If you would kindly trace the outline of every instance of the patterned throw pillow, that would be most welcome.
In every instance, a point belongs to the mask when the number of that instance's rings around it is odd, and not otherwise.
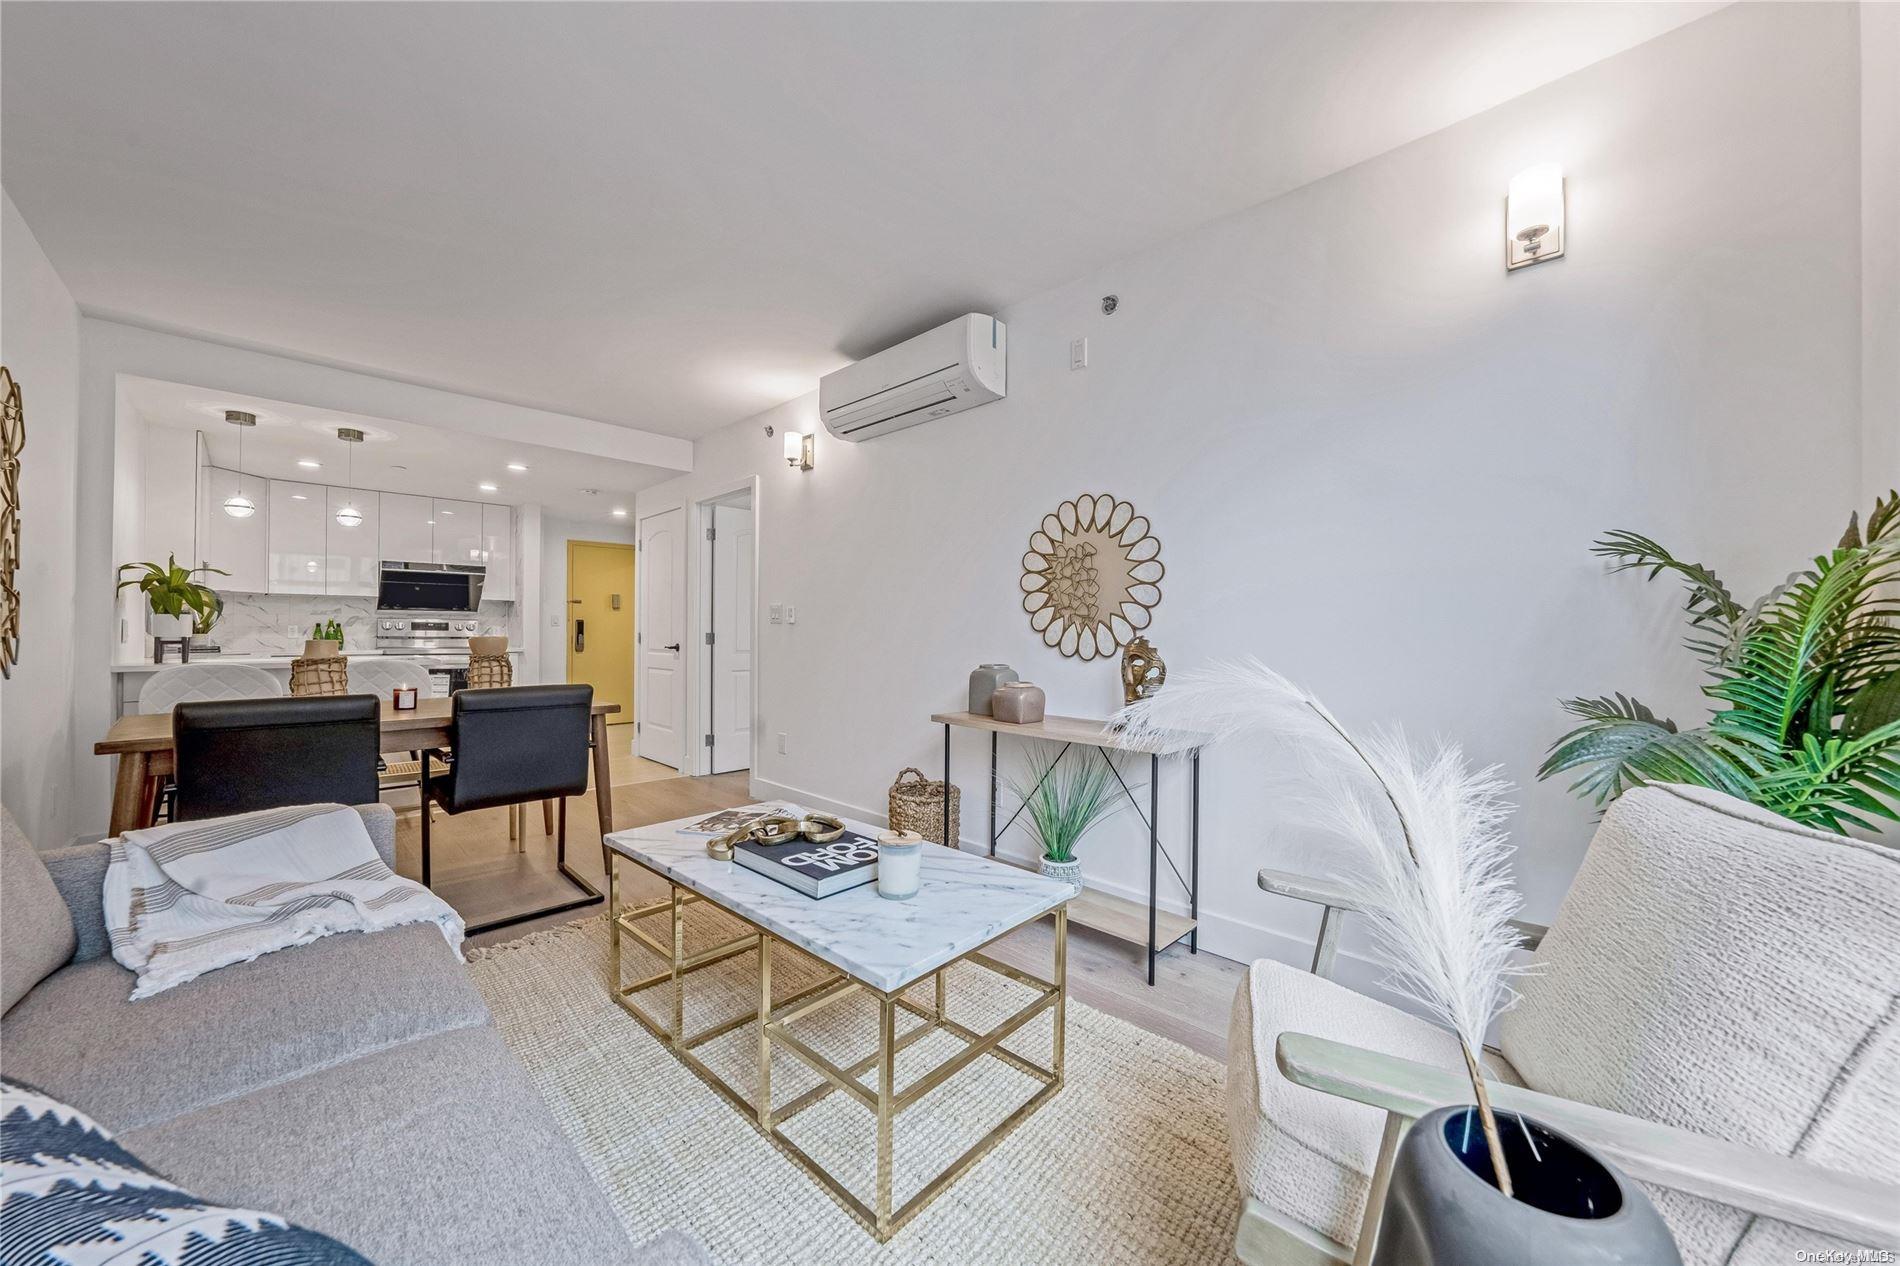
[[[63,1266],[109,1261],[159,1266],[370,1266],[366,1259],[335,1240],[272,1215],[211,1205],[156,1175],[85,1114],[18,1082],[0,1077],[0,1263]]]

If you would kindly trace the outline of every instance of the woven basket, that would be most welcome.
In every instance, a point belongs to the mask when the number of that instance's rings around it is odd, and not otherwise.
[[[902,771],[888,791],[888,812],[890,827],[893,831],[912,831],[933,842],[945,844],[944,801],[945,783],[927,778],[921,770],[911,767]],[[949,841],[960,840],[960,791],[954,784],[948,787],[949,803]]]
[[[506,653],[495,655],[471,655],[466,680],[468,688],[473,689],[508,687],[512,685],[512,661]]]
[[[291,661],[290,692],[292,696],[312,696],[341,695],[349,693],[348,680],[348,660],[346,656],[335,655],[322,657],[301,657]]]

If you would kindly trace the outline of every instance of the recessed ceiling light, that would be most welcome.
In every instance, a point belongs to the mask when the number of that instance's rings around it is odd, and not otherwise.
[[[430,526],[435,526],[437,521],[433,520],[428,520],[427,523]]]
[[[626,517],[628,512],[625,508],[616,507],[611,511],[612,517]]]
[[[525,464],[517,462],[509,462],[506,467],[509,471],[517,473],[523,473],[527,472],[529,468]]]
[[[301,501],[308,500],[305,494],[291,494],[291,499]]]
[[[479,492],[488,493],[495,493],[498,489],[496,484],[487,482],[483,482],[478,485]]]
[[[306,458],[297,460],[297,465],[302,468],[309,469],[321,469],[321,461]]]
[[[394,471],[407,471],[408,467],[406,465],[398,464],[392,464],[390,469]]]
[[[439,512],[445,516],[452,516],[455,512],[452,510],[446,510],[446,509]]]

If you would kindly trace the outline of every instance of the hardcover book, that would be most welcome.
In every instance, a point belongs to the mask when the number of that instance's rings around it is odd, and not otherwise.
[[[744,840],[734,846],[734,861],[817,900],[875,880],[877,868],[877,840],[848,830],[840,838],[823,844],[802,840],[780,845],[766,845],[754,840]]]
[[[677,834],[713,837],[722,836],[760,818],[775,814],[794,814],[798,811],[790,806],[777,803],[761,803],[724,810],[679,829]]]

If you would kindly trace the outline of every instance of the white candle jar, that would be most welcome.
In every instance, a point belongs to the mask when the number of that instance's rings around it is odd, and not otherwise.
[[[880,897],[895,900],[905,900],[914,896],[920,886],[923,839],[915,832],[886,831],[879,836],[876,886]]]

